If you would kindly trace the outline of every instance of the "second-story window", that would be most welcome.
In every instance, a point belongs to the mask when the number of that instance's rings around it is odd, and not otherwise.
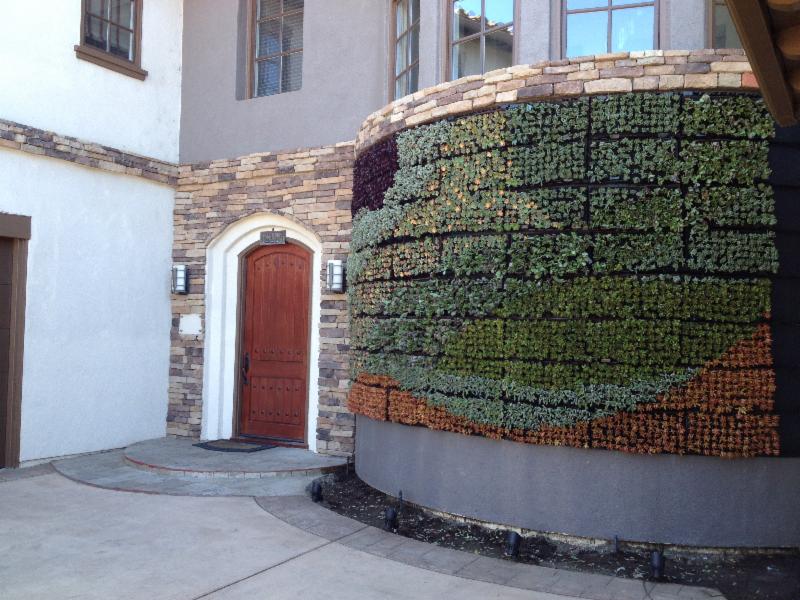
[[[302,85],[303,34],[303,20],[304,0],[255,0],[255,17],[253,59],[253,96],[265,96],[299,90]]]
[[[82,16],[80,44],[75,46],[77,57],[143,80],[147,73],[141,69],[141,42],[142,0],[82,0]]]
[[[711,0],[711,48],[742,48],[741,42],[727,6],[725,0]]]
[[[395,4],[394,83],[394,98],[398,98],[412,93],[418,90],[419,66],[420,0],[396,0]]]
[[[514,34],[514,0],[450,0],[451,9],[450,40],[450,78],[455,79],[474,74],[480,74],[499,68],[511,66],[513,62]]]
[[[564,46],[565,56],[570,57],[601,54],[611,52],[637,51],[654,49],[656,45],[656,1],[616,0],[565,0],[564,34],[565,40]]]

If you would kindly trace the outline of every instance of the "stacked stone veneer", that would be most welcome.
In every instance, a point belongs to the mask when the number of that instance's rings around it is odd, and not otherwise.
[[[0,147],[21,151],[30,154],[57,159],[113,173],[135,176],[170,185],[175,185],[178,168],[174,164],[126,152],[113,148],[21,124],[0,119]]]
[[[269,212],[291,218],[318,235],[323,247],[321,280],[328,259],[346,259],[351,231],[351,206],[354,148],[351,142],[334,146],[281,153],[255,154],[236,159],[180,167],[175,206],[174,262],[188,265],[190,272],[190,294],[173,297],[172,341],[169,402],[167,434],[198,437],[201,428],[204,340],[202,336],[181,336],[178,330],[180,315],[196,312],[204,316],[206,250],[210,242],[228,225],[251,214]],[[348,385],[348,321],[345,294],[330,294],[322,284],[319,373],[319,410],[317,450],[331,454],[351,454],[353,450],[354,418],[345,408]]]
[[[710,90],[756,90],[758,85],[743,50],[726,50],[659,50],[577,57],[569,59],[514,66],[441,84],[401,98],[369,116],[363,124],[356,141],[356,151],[360,152],[382,138],[392,133],[427,122],[484,109],[499,104],[595,94],[619,93],[639,91]]]

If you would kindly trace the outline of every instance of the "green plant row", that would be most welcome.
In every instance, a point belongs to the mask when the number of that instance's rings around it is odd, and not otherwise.
[[[351,347],[371,352],[441,355],[454,359],[519,360],[565,362],[608,362],[674,371],[687,366],[699,367],[722,353],[738,341],[752,335],[755,326],[745,323],[714,323],[676,320],[647,320],[630,318],[614,320],[592,321],[579,319],[563,320],[529,320],[480,319],[465,323],[454,319],[368,318],[353,318],[351,325]]]
[[[588,171],[589,180],[595,182],[621,182],[639,184],[644,183],[649,184],[682,183],[688,185],[709,185],[718,184],[753,185],[769,177],[768,154],[769,147],[767,141],[733,140],[711,141],[683,141],[679,151],[677,141],[670,139],[652,139],[625,138],[617,140],[591,142],[591,165]]]
[[[658,134],[732,137],[752,139],[768,139],[774,136],[774,123],[763,101],[752,97],[709,95],[682,98],[676,93],[640,93],[588,98],[567,102],[546,102],[528,103],[452,120],[444,120],[400,133],[397,138],[401,168],[456,156],[471,154],[512,145],[526,145],[543,141],[566,141],[579,139],[587,132],[591,105],[591,133],[597,135]]]
[[[362,250],[351,255],[348,280],[352,286],[367,281],[438,275],[449,275],[456,278],[474,275],[517,276],[541,279],[581,275],[663,271],[676,272],[686,270],[710,273],[775,273],[779,265],[774,232],[720,231],[701,227],[692,231],[686,245],[681,231],[670,231],[611,233],[570,232],[526,235],[498,234],[446,237],[431,237]]]
[[[445,120],[400,133],[397,140],[401,169],[441,159],[466,155],[511,145],[526,145],[539,142],[557,142],[582,140],[588,124],[588,99],[567,103],[538,103],[514,105],[505,110],[498,110],[460,118],[456,120]]]
[[[638,405],[654,402],[662,395],[692,378],[697,370],[689,369],[681,373],[664,373],[647,380],[635,379],[624,385],[603,383],[582,385],[572,389],[548,389],[528,385],[508,379],[493,379],[472,375],[459,375],[432,368],[429,360],[417,357],[374,355],[355,352],[353,356],[353,371],[385,375],[397,380],[403,388],[423,398],[432,405],[441,406],[456,415],[478,423],[516,429],[537,429],[543,426],[571,426],[578,422],[614,415],[621,411],[631,411]]]
[[[455,196],[483,190],[497,191],[556,182],[578,182],[648,184],[682,183],[688,185],[704,185],[715,184],[751,186],[769,178],[768,142],[743,140],[703,141],[684,141],[680,147],[675,139],[654,139],[624,138],[591,142],[588,168],[584,143],[556,142],[543,142],[534,146],[501,148],[475,154],[444,159],[426,165],[403,167],[396,172],[393,186],[385,193],[384,205],[392,206],[439,196]]]
[[[580,277],[564,281],[535,281],[510,278],[503,281],[493,277],[468,280],[428,280],[386,281],[358,284],[353,291],[350,309],[353,316],[380,316],[430,318],[445,317],[462,318],[490,317],[539,319],[546,317],[569,319],[610,318],[653,318],[753,323],[770,312],[772,287],[769,279],[727,279],[661,275],[657,276]]]
[[[588,191],[588,219],[585,215],[588,190],[584,187],[566,187],[539,189],[523,192],[499,190],[450,194],[401,206],[386,206],[378,210],[360,213],[355,221],[351,249],[357,251],[392,239],[464,232],[507,232],[536,229],[573,229],[578,228],[655,230],[678,232],[688,226],[769,227],[775,226],[774,199],[771,187],[761,184],[744,188],[719,187],[690,189],[686,195],[674,188],[648,188],[638,189],[611,187],[595,188]]]
[[[732,273],[743,272],[767,272],[776,273],[778,269],[778,255],[774,232],[758,233],[750,233],[738,231],[706,231],[700,229],[692,231],[689,246],[690,257],[687,264],[690,269],[705,270],[713,269],[717,272],[728,272]]]

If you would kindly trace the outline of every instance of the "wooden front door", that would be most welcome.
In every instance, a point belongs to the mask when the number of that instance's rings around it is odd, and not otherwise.
[[[242,391],[239,434],[243,436],[255,436],[297,443],[305,443],[308,390],[310,299],[312,259],[310,251],[293,244],[259,247],[247,255],[245,262],[245,291],[242,354],[240,358]]]

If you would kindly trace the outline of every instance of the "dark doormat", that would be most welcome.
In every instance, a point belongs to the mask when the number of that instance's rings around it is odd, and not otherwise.
[[[232,440],[216,440],[192,444],[196,447],[219,452],[229,452],[250,453],[274,448],[278,446],[272,444],[266,444],[251,442],[243,442]]]

